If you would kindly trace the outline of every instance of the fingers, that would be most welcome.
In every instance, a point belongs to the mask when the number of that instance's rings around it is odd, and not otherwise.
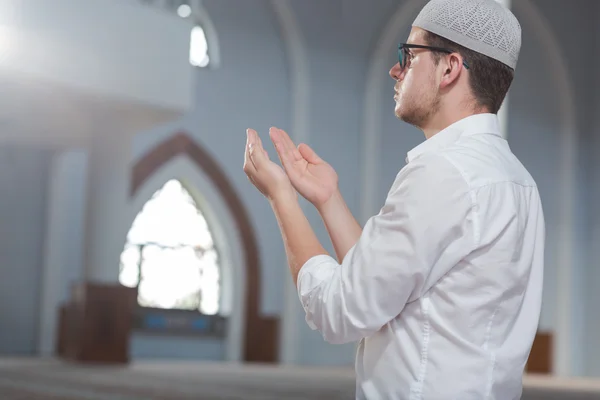
[[[274,144],[281,162],[288,176],[292,177],[301,171],[306,164],[306,162],[286,132],[277,128],[272,128],[270,131],[271,138]]]
[[[285,131],[278,128],[272,128],[275,132],[275,140],[277,140],[282,148],[286,150],[291,155],[293,160],[298,160],[303,159],[301,155],[298,151],[294,143],[289,136]]]
[[[246,146],[245,144],[244,164],[243,169],[246,174],[252,183],[254,184],[252,177],[256,172],[256,169],[251,159],[250,152],[251,136],[250,129],[246,130],[247,137]]]
[[[311,147],[306,144],[303,143],[298,146],[298,150],[304,159],[306,159],[309,163],[313,164],[322,163],[323,161],[316,153]]]
[[[264,162],[268,160],[268,155],[266,151],[262,146],[262,142],[259,136],[256,131],[252,129],[248,129],[248,144],[247,148],[248,154],[249,159],[255,170],[259,170]]]
[[[252,134],[254,142],[262,152],[263,154],[267,154],[266,151],[263,146],[262,141],[260,138],[260,137],[256,131],[254,130],[250,130]]]
[[[283,167],[288,175],[293,174],[293,170],[294,156],[288,144],[281,133],[282,131],[276,128],[271,128],[269,132],[272,141],[275,146],[277,153]]]

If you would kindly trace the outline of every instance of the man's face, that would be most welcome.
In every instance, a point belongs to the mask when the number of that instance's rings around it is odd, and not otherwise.
[[[398,63],[390,70],[390,76],[396,81],[395,88],[395,114],[397,118],[417,127],[423,127],[439,109],[440,103],[440,97],[435,75],[436,67],[431,52],[425,49],[409,49],[409,57],[403,70]],[[413,27],[406,43],[412,44],[427,45],[424,40],[425,30]]]

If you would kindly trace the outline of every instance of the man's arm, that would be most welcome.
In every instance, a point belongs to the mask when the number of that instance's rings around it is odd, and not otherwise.
[[[264,150],[260,138],[255,130],[248,129],[244,160],[244,171],[252,183],[270,202],[280,227],[292,277],[295,284],[297,283],[299,271],[308,260],[317,256],[325,256],[331,258],[321,245],[299,205],[296,191],[283,170],[269,159],[268,153]]]
[[[279,225],[281,232],[291,274],[295,285],[297,285],[298,274],[303,265],[310,259],[319,255],[329,255],[320,243],[302,210],[296,198],[291,198],[282,196],[273,198],[270,202]]]
[[[334,247],[339,263],[341,263],[348,252],[357,242],[362,232],[362,228],[351,213],[339,190],[336,190],[330,199],[322,206],[316,207],[323,220]]]
[[[319,256],[308,261],[299,272],[297,288],[310,327],[320,331],[325,340],[331,343],[348,343],[370,335],[401,313],[407,303],[416,300],[470,252],[475,244],[475,218],[473,214],[474,207],[466,184],[461,174],[444,158],[438,156],[427,159],[423,157],[403,169],[395,181],[379,214],[369,219],[355,245],[349,249],[341,264],[326,256]]]
[[[418,298],[471,251],[475,244],[476,220],[472,214],[474,207],[468,187],[461,174],[443,157],[421,158],[403,169],[397,178],[380,213],[367,222],[359,239],[346,253],[341,264],[329,256],[317,239],[298,203],[296,192],[286,174],[279,166],[270,161],[255,131],[249,130],[244,165],[244,170],[251,181],[270,201],[280,227],[291,271],[309,326],[320,331],[325,339],[332,343],[342,343],[354,341],[372,334],[400,313],[408,301]],[[302,155],[288,150],[275,134],[275,144],[290,172],[294,160],[300,163],[299,171],[313,168],[322,168],[321,172],[310,173],[298,181],[311,197],[320,197],[313,189],[321,187],[317,176],[330,175],[329,183],[334,183],[332,169],[323,163],[302,164]],[[353,239],[345,230],[357,232],[356,224],[346,208],[337,207],[333,201],[331,209],[323,210],[333,229],[339,252],[343,254]],[[336,218],[342,219],[345,226],[339,224]]]
[[[279,157],[285,170],[296,190],[316,207],[324,221],[340,264],[350,248],[354,246],[361,234],[362,229],[352,215],[339,191],[337,174],[333,168],[323,160],[307,144],[301,144],[297,148],[284,130],[273,128],[271,132],[271,136]]]

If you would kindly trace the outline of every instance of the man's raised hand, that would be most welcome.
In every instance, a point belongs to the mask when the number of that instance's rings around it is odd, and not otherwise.
[[[285,131],[277,128],[270,128],[270,136],[275,146],[282,165],[294,188],[305,198],[318,208],[322,207],[332,196],[338,190],[338,176],[334,169],[317,155],[307,144],[300,144],[297,148]]]
[[[296,199],[296,192],[286,174],[280,166],[270,160],[267,151],[263,148],[261,140],[256,131],[252,129],[248,129],[246,133],[247,137],[243,169],[249,179],[257,189],[271,201],[279,199],[286,200],[291,198]]]

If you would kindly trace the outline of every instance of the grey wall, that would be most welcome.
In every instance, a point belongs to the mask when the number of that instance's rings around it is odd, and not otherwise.
[[[289,66],[281,29],[269,1],[203,0],[216,29],[220,44],[221,68],[197,70],[196,106],[186,117],[171,124],[138,134],[134,139],[133,152],[134,161],[175,132],[185,130],[217,158],[245,204],[256,232],[260,249],[262,293],[261,308],[265,315],[283,315],[284,282],[288,279],[287,264],[278,227],[267,202],[249,183],[242,171],[245,130],[249,126],[258,130],[272,155],[273,149],[267,138],[267,129],[274,124],[291,132],[292,111]],[[360,0],[304,0],[290,2],[308,50],[309,86],[309,144],[339,172],[341,189],[352,211],[358,216],[361,190],[362,147],[367,139],[361,137],[367,67],[383,28],[400,3],[396,0],[380,0],[368,3]],[[577,203],[576,250],[578,268],[574,277],[574,291],[585,290],[574,308],[588,328],[578,331],[573,340],[586,341],[586,351],[573,356],[582,373],[600,376],[600,350],[595,350],[600,332],[600,318],[594,318],[600,299],[596,286],[600,281],[599,257],[600,219],[593,206],[600,203],[600,162],[596,155],[600,149],[600,82],[595,73],[600,65],[600,29],[595,22],[600,16],[600,6],[592,0],[569,2],[558,0],[535,0],[534,3],[551,25],[569,67],[569,77],[574,87],[580,145]],[[25,297],[17,287],[38,285],[46,192],[43,186],[44,157],[32,150],[14,152],[5,149],[0,158],[0,165],[16,165],[18,169],[0,168],[1,187],[15,189],[0,195],[0,258],[0,351],[11,348],[32,352],[37,314],[36,290]],[[560,150],[558,94],[548,67],[549,58],[529,25],[523,23],[523,49],[510,99],[509,142],[513,150],[534,176],[540,188],[547,224],[547,258],[542,328],[555,328],[556,256],[560,189],[557,183]],[[382,139],[379,150],[380,178],[377,183],[377,202],[381,205],[395,176],[404,163],[406,152],[424,140],[420,132],[395,119],[393,112],[393,81],[386,76],[387,85],[383,93],[381,116]],[[136,336],[132,348],[133,357],[185,357],[219,359],[223,357],[222,343]],[[297,321],[297,362],[301,364],[353,364],[355,345],[335,346],[326,344],[319,335],[307,328],[299,304],[294,311]],[[84,206],[84,173],[74,173],[69,205],[73,210],[73,227],[68,232],[75,244],[80,237]],[[308,217],[327,250],[333,250],[324,228],[316,213],[309,208]],[[68,267],[72,280],[81,277],[81,255],[74,251]],[[3,328],[8,320],[17,321],[18,337]],[[85,166],[85,154],[73,158],[73,165]],[[389,48],[389,67],[396,61],[396,48]],[[407,25],[397,42],[405,41],[409,30]],[[26,241],[39,251],[23,251]],[[13,305],[18,301],[26,312],[17,311]],[[518,5],[514,12],[520,17]]]
[[[199,69],[197,73],[196,98],[195,108],[186,117],[175,123],[136,135],[133,145],[134,159],[141,157],[150,149],[177,131],[184,130],[215,157],[243,200],[258,238],[261,266],[261,283],[262,287],[261,310],[266,315],[278,315],[282,313],[283,281],[286,277],[286,261],[282,242],[276,221],[268,204],[249,182],[242,170],[246,128],[251,127],[260,133],[266,145],[273,151],[268,139],[268,127],[273,126],[289,129],[291,104],[287,60],[278,22],[269,2],[265,0],[251,2],[228,0],[215,0],[203,2],[216,28],[220,46],[221,66],[217,69]],[[176,338],[144,338],[137,335],[133,342],[132,355],[142,357],[182,356],[206,359],[223,359],[223,344],[217,341],[197,340],[180,340]]]
[[[174,124],[137,135],[134,141],[134,159],[140,157],[148,150],[177,131],[184,130],[221,162],[221,166],[243,199],[259,238],[261,262],[273,268],[263,268],[262,277],[264,291],[261,298],[262,309],[265,314],[277,314],[281,311],[282,281],[285,270],[279,267],[284,259],[282,244],[276,223],[268,204],[250,184],[242,170],[246,127],[255,128],[268,142],[267,129],[273,125],[285,128],[289,126],[290,116],[290,95],[284,46],[280,37],[278,25],[268,1],[243,2],[231,0],[205,1],[204,4],[218,32],[221,54],[221,67],[215,70],[205,69],[197,71],[196,105],[189,115]]]
[[[2,145],[0,149],[0,221],[0,355],[34,355],[37,348],[37,329],[39,314],[39,290],[43,260],[43,245],[46,214],[47,178],[52,152],[40,149]]]
[[[590,196],[598,189],[598,180],[593,180],[594,168],[590,163],[597,134],[594,130],[595,118],[598,109],[594,103],[596,94],[597,70],[592,51],[596,45],[597,17],[597,2],[591,1],[566,2],[558,0],[544,1],[536,0],[535,4],[540,12],[547,20],[561,49],[575,96],[574,101],[578,155],[576,159],[576,177],[574,197],[574,215],[572,277],[572,322],[575,327],[571,331],[572,352],[571,361],[574,375],[585,375],[590,373],[588,365],[591,359],[597,359],[589,350],[597,347],[597,340],[587,336],[595,318],[591,318],[599,302],[587,302],[589,282],[598,282],[597,278],[590,274],[591,259],[588,250],[594,245],[588,241],[594,213]],[[543,323],[552,322],[556,305],[555,291],[557,282],[551,282],[556,275],[556,269],[568,267],[557,264],[553,251],[558,246],[556,233],[560,228],[554,212],[559,195],[555,172],[547,163],[554,160],[555,150],[562,150],[554,144],[549,150],[553,153],[533,155],[532,149],[537,147],[535,143],[529,143],[518,148],[524,162],[532,161],[534,176],[544,181],[540,182],[544,204],[546,217],[548,241],[547,250],[548,268],[546,274],[547,289],[545,295]],[[530,91],[529,105],[523,103],[521,113],[534,103],[533,95],[556,103],[561,93],[557,92],[550,81],[545,81],[542,86]],[[546,64],[538,61],[538,65],[523,82],[523,87],[534,79],[533,72],[539,76],[545,74]],[[552,131],[557,132],[555,117],[547,108],[540,116],[542,121],[553,121]],[[544,143],[547,136],[536,136],[536,143]],[[585,346],[586,336],[591,343]],[[538,163],[544,155],[546,160]],[[533,61],[525,65],[533,65]]]
[[[291,2],[308,50],[310,82],[309,143],[321,157],[331,164],[338,171],[340,188],[350,209],[358,216],[361,187],[361,141],[363,97],[367,64],[380,28],[395,1],[384,1],[367,3],[360,1],[337,0],[324,2],[316,0]],[[304,315],[298,301],[296,308],[297,324],[296,362],[300,364],[350,365],[354,364],[355,344],[331,345],[325,342],[318,332],[310,330],[304,320]],[[331,254],[335,254],[326,230],[320,218],[312,207],[308,205],[307,212],[309,220],[321,242]]]
[[[84,279],[83,263],[84,247],[84,222],[86,202],[87,158],[87,152],[82,149],[72,149],[74,150],[63,151],[56,157],[60,157],[59,166],[55,172],[61,177],[60,181],[65,189],[63,207],[65,219],[64,224],[61,228],[63,235],[69,239],[59,242],[62,246],[61,253],[65,255],[65,263],[62,267],[64,278],[60,301],[65,302],[69,300],[71,295],[71,287],[73,283],[80,282]]]
[[[558,227],[560,211],[560,188],[558,180],[560,173],[561,141],[560,110],[556,94],[557,88],[549,69],[545,67],[550,61],[540,39],[528,24],[523,24],[523,44],[514,83],[510,91],[509,123],[508,127],[509,143],[513,151],[533,176],[539,187],[546,223],[545,282],[542,312],[540,327],[545,330],[552,330],[555,325],[555,314],[557,254],[559,236]],[[520,18],[517,7],[515,14]]]
[[[600,280],[600,214],[598,210],[600,203],[600,111],[600,78],[597,73],[587,76],[593,83],[589,85],[594,95],[591,103],[592,107],[590,120],[591,124],[588,131],[588,141],[581,147],[586,160],[586,181],[584,186],[587,190],[587,216],[589,224],[588,234],[584,241],[587,246],[587,278],[584,286],[586,293],[586,303],[585,312],[586,316],[585,347],[587,354],[585,366],[585,371],[587,375],[600,377],[600,314],[598,310],[600,306],[600,291],[598,287]],[[600,25],[596,23],[591,35],[594,39],[592,50],[589,54],[592,65],[592,71],[598,71],[600,67]],[[594,2],[594,9],[590,14],[596,21],[600,20],[600,3]]]

